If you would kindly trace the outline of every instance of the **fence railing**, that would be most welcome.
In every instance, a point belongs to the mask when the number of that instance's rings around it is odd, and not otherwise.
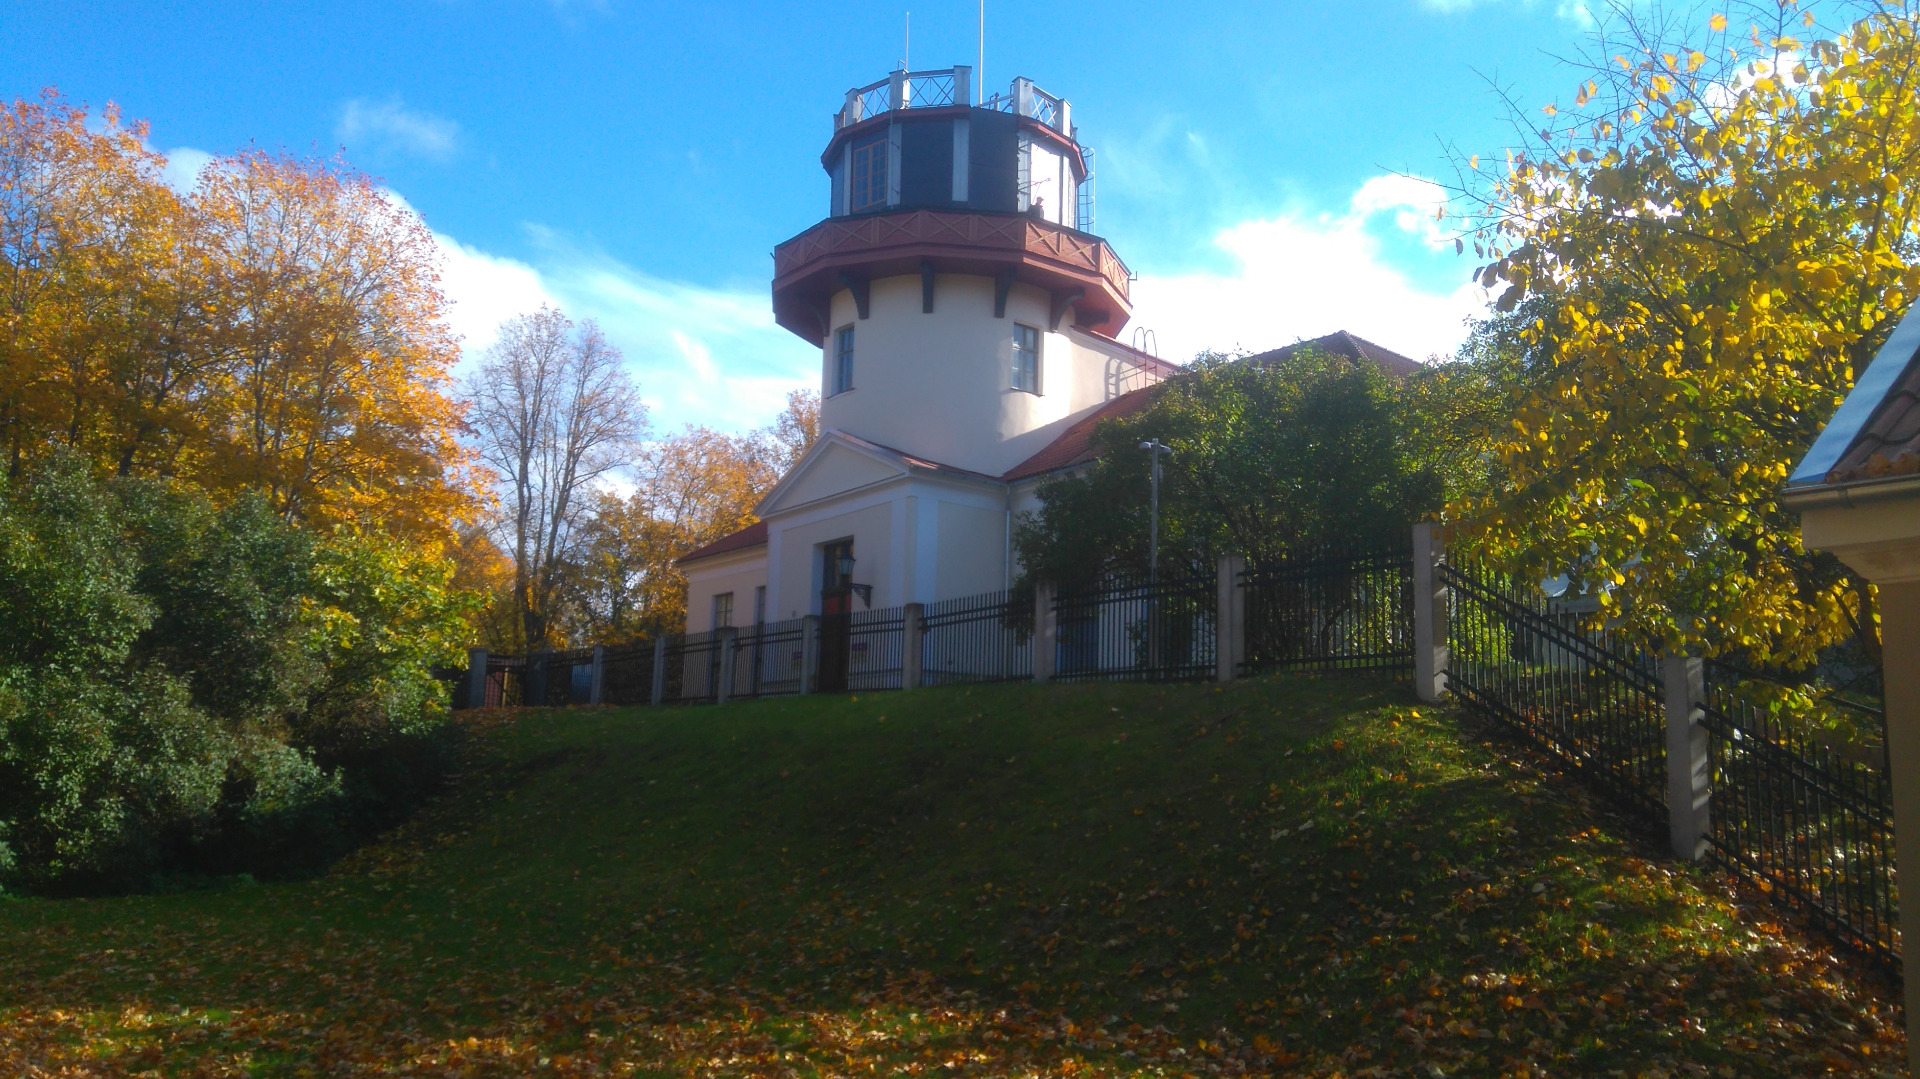
[[[1773,901],[1809,916],[1843,942],[1897,968],[1900,960],[1891,792],[1877,745],[1846,752],[1816,743],[1740,693],[1752,678],[1710,661],[1660,659],[1530,588],[1486,569],[1456,562],[1434,567],[1446,590],[1445,678],[1447,690],[1467,706],[1502,722],[1612,796],[1669,826],[1675,852],[1685,858],[1704,858],[1754,883]]]
[[[1481,710],[1509,722],[1536,745],[1582,771],[1601,787],[1649,812],[1665,815],[1667,802],[1665,691],[1656,657],[1606,633],[1580,629],[1578,616],[1555,608],[1536,587],[1530,590],[1497,574],[1464,563],[1440,566],[1450,596],[1447,679],[1449,691]]]
[[[1204,568],[1172,571],[1151,584],[1143,579],[1116,578],[1084,590],[1059,593],[1054,606],[1057,637],[1053,679],[1064,681],[1105,680],[1187,680],[1213,677],[1217,671],[1216,572]]]
[[[1893,858],[1892,797],[1885,766],[1815,743],[1738,693],[1749,677],[1708,662],[1701,722],[1706,732],[1711,775],[1711,800],[1708,839],[1714,861],[1790,902],[1852,945],[1888,960],[1899,960],[1897,877]]]
[[[921,620],[922,633],[921,684],[937,685],[1027,680],[1032,678],[1031,606],[1016,602],[1010,592],[1000,591],[927,604]]]
[[[1344,556],[1307,557],[1252,567],[1240,574],[1238,584],[1245,598],[1244,653],[1239,665],[1244,673],[1282,669],[1411,671],[1414,649],[1411,551],[1399,550]]]
[[[730,644],[733,651],[730,699],[747,699],[799,693],[803,687],[802,664],[804,653],[805,619],[792,619],[740,628]]]

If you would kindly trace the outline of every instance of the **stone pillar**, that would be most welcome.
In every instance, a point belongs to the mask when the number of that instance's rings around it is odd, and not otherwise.
[[[1417,698],[1426,703],[1436,702],[1446,691],[1449,629],[1447,591],[1438,569],[1445,559],[1444,542],[1436,522],[1422,522],[1413,529],[1413,560],[1415,689]]]
[[[665,701],[668,636],[664,634],[655,639],[652,669],[651,694],[651,704],[658,706]]]
[[[483,709],[486,705],[486,687],[489,650],[483,647],[477,647],[468,649],[468,665],[466,681],[466,696],[465,707],[471,709]]]
[[[908,81],[905,71],[896,71],[890,74],[890,109],[895,110],[905,109],[909,106],[908,93]]]
[[[953,68],[953,99],[952,104],[959,106],[969,105],[973,103],[971,78],[972,74],[972,67],[968,65],[959,65]]]
[[[922,670],[924,634],[924,605],[920,603],[907,603],[903,609],[902,638],[902,664],[901,687],[904,691],[921,688],[923,674]]]
[[[800,694],[811,694],[816,692],[820,649],[820,615],[809,615],[802,618],[802,653],[800,677]]]
[[[589,688],[589,703],[593,705],[603,704],[605,664],[605,646],[595,645],[592,651],[591,670]]]
[[[1707,855],[1710,820],[1711,777],[1707,732],[1702,722],[1705,702],[1705,681],[1703,660],[1683,657],[1664,657],[1660,663],[1665,690],[1666,737],[1670,839],[1673,852],[1683,860],[1699,862]]]
[[[731,700],[737,665],[737,647],[739,632],[737,628],[729,626],[720,629],[716,635],[716,649],[719,668],[715,696],[716,703],[723,704]]]
[[[1037,683],[1047,683],[1054,677],[1057,654],[1057,617],[1055,609],[1056,587],[1052,582],[1042,582],[1035,586],[1034,626],[1032,638],[1033,655],[1032,660],[1033,679]]]
[[[1239,579],[1245,568],[1245,559],[1236,555],[1220,555],[1217,560],[1216,626],[1216,680],[1222,683],[1234,681],[1245,658],[1245,591]]]

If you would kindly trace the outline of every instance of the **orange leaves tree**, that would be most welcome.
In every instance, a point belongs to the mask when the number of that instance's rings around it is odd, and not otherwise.
[[[211,162],[190,194],[176,194],[162,179],[163,158],[144,148],[145,130],[106,110],[91,127],[86,113],[50,94],[0,110],[0,442],[11,476],[59,446],[80,454],[105,472],[174,476],[218,492],[258,490],[288,519],[385,529],[437,550],[453,540],[452,526],[473,514],[469,457],[454,438],[461,412],[446,390],[458,344],[444,327],[433,240],[421,222],[368,178],[341,165],[250,152]]]
[[[1762,666],[1805,667],[1826,646],[1849,639],[1878,658],[1872,588],[1836,560],[1801,548],[1797,519],[1778,503],[1779,488],[1920,285],[1920,25],[1909,2],[1895,0],[1841,29],[1822,29],[1790,3],[1713,16],[1707,26],[1673,27],[1632,20],[1604,36],[1569,114],[1554,107],[1495,182],[1462,185],[1480,200],[1471,243],[1488,261],[1478,278],[1499,293],[1497,326],[1518,344],[1511,423],[1495,439],[1500,483],[1451,507],[1472,542],[1507,562],[1596,591],[1607,613],[1665,648],[1735,655]]]

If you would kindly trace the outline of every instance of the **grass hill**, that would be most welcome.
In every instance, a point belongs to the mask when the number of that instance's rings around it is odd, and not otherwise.
[[[780,700],[697,709],[532,711],[480,719],[459,790],[402,830],[315,880],[110,899],[0,901],[0,1074],[445,1075],[593,1074],[810,1075],[1718,1075],[1901,1074],[1904,1045],[1891,991],[1706,874],[1648,858],[1646,841],[1453,711],[1410,707],[1403,685],[1283,676],[1226,686],[1012,686]]]

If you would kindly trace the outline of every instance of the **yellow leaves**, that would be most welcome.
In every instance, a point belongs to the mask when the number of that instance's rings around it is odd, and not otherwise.
[[[1708,24],[1711,30],[1717,33],[1726,31],[1728,21],[1725,15],[1720,13],[1715,13],[1710,18]]]

